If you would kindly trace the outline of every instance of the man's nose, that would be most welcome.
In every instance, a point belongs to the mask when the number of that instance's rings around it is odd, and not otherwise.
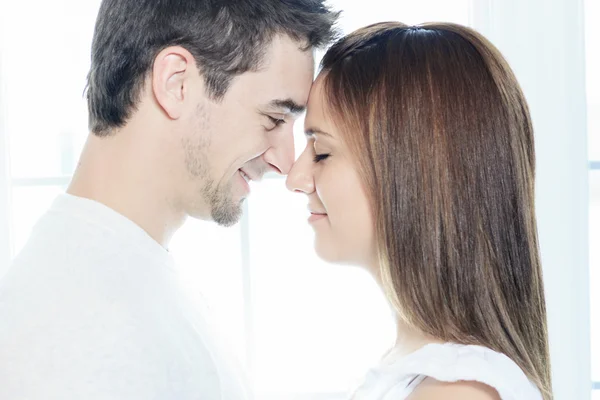
[[[290,127],[283,132],[278,132],[274,133],[271,142],[271,147],[264,153],[263,158],[274,170],[280,174],[284,175],[288,174],[294,162],[295,151],[294,147],[293,128],[290,123]]]

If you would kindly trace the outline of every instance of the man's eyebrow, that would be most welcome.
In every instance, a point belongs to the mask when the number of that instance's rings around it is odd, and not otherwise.
[[[309,138],[313,137],[316,133],[317,134],[325,136],[332,138],[333,136],[330,134],[317,128],[309,128],[305,130],[305,135]]]
[[[291,99],[280,99],[272,100],[269,105],[274,108],[285,109],[287,113],[296,114],[300,114],[305,111],[306,107],[297,103]]]

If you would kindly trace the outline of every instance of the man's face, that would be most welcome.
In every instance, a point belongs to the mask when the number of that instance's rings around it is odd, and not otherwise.
[[[185,161],[184,197],[182,206],[187,214],[201,219],[211,219],[224,226],[234,225],[241,217],[243,200],[249,195],[250,188],[247,182],[259,180],[267,172],[273,171],[282,174],[288,173],[294,160],[293,123],[306,104],[314,73],[314,59],[311,51],[302,51],[299,43],[284,35],[275,37],[265,53],[261,68],[256,72],[243,73],[232,81],[223,99],[213,101],[205,90],[199,90],[196,110],[184,122],[187,126],[181,142]]]

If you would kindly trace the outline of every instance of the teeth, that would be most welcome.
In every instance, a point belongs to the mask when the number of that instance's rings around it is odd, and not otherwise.
[[[250,182],[250,178],[242,171],[240,170],[242,176],[248,184]]]

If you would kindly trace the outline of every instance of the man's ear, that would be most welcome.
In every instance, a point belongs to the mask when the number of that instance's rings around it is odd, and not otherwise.
[[[152,87],[153,93],[157,102],[169,118],[176,120],[181,116],[188,94],[191,75],[197,73],[194,59],[190,52],[179,46],[172,46],[162,50],[155,59],[152,72]]]

